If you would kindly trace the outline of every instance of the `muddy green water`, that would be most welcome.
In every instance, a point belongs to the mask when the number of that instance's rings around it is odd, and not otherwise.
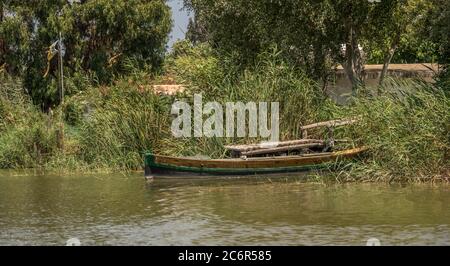
[[[369,238],[378,238],[382,245],[450,245],[450,185],[387,185],[365,184],[327,185],[300,183],[294,176],[287,179],[274,179],[182,180],[158,180],[146,184],[141,174],[130,175],[48,176],[28,176],[7,172],[0,172],[0,245],[65,245],[68,238],[77,237],[83,245],[365,245]]]

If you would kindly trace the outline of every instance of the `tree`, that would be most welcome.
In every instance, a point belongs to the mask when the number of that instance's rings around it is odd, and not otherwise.
[[[194,17],[194,18],[190,17],[189,20],[186,34],[185,38],[191,42],[191,43],[195,45],[201,43],[207,42],[208,41],[207,37],[208,37],[207,33],[202,22],[198,17]]]
[[[65,73],[70,76],[77,73],[92,74],[102,83],[109,82],[114,74],[124,73],[123,63],[125,58],[131,58],[141,65],[149,63],[155,70],[161,65],[172,24],[170,9],[164,0],[130,0],[126,1],[90,0],[58,0],[40,1],[36,0],[22,1],[2,1],[1,5],[0,26],[0,51],[0,61],[8,66],[8,71],[12,74],[20,75],[24,79],[24,84],[36,104],[40,105],[45,109],[58,103],[57,91],[55,86],[56,70],[56,65],[54,61],[47,62],[46,51],[51,44],[58,39],[59,31],[63,36]],[[48,64],[50,64],[50,73],[48,77],[43,77]]]
[[[423,36],[426,36],[433,42],[437,45],[438,53],[439,57],[438,62],[442,68],[440,75],[439,81],[447,91],[450,91],[450,21],[450,2],[446,0],[432,0],[433,8],[429,12],[426,17],[425,28]]]
[[[406,21],[410,21],[420,8],[415,3],[424,1],[418,0],[396,0],[376,2],[364,0],[296,0],[274,1],[244,0],[220,0],[216,1],[200,0],[185,0],[185,5],[196,15],[196,21],[200,21],[209,41],[213,47],[230,52],[238,52],[243,63],[252,62],[256,55],[271,45],[276,44],[284,53],[287,58],[303,68],[314,79],[326,81],[332,66],[338,64],[342,65],[347,76],[355,88],[364,81],[364,67],[366,60],[365,51],[378,41],[383,40],[378,46],[382,49],[385,61],[385,72],[402,36],[406,30],[404,26]]]
[[[22,66],[26,57],[26,52],[29,48],[29,44],[26,40],[30,38],[30,32],[27,23],[29,22],[26,18],[26,14],[18,9],[14,16],[11,15],[10,7],[12,6],[16,7],[18,5],[18,1],[12,1],[6,2],[2,0],[0,3],[0,68],[9,73],[16,74],[23,70]]]
[[[195,29],[201,28],[202,39],[210,42],[211,46],[226,54],[231,54],[240,60],[239,64],[247,65],[252,64],[259,54],[275,45],[283,52],[285,58],[298,65],[302,65],[309,76],[319,79],[327,74],[322,72],[327,61],[328,51],[323,45],[323,39],[327,39],[323,32],[315,29],[321,29],[325,18],[321,12],[323,5],[320,1],[309,1],[305,0],[293,1],[223,0],[214,1],[202,0],[185,0],[185,6],[195,14]]]
[[[366,41],[369,50],[381,50],[383,68],[380,77],[379,82],[381,85],[387,73],[389,65],[398,49],[404,47],[412,50],[413,55],[412,58],[406,58],[403,60],[415,60],[419,57],[418,53],[421,45],[425,43],[422,36],[419,35],[419,30],[423,28],[425,15],[432,6],[431,2],[426,0],[398,0],[394,1],[386,1],[386,4],[378,6],[374,11],[379,15],[373,17],[373,22],[369,28]],[[433,47],[429,47],[429,52],[433,51]],[[433,44],[427,43],[428,47]],[[382,27],[377,25],[383,25]]]

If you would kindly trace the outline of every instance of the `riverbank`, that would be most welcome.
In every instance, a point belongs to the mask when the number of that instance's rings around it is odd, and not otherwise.
[[[193,53],[168,60],[165,72],[158,76],[150,76],[141,70],[119,78],[108,86],[91,83],[78,93],[66,97],[64,105],[46,113],[40,111],[23,92],[19,81],[3,76],[1,81],[0,102],[0,168],[29,168],[63,172],[130,171],[142,169],[142,152],[149,149],[160,154],[176,156],[207,156],[213,158],[222,158],[226,155],[224,146],[230,144],[255,143],[262,139],[240,138],[174,138],[170,132],[171,116],[171,104],[177,99],[183,98],[190,102],[194,93],[202,93],[204,101],[215,101],[222,103],[233,101],[280,101],[280,128],[282,140],[301,138],[300,126],[314,122],[360,116],[361,123],[335,131],[336,138],[352,139],[350,146],[368,146],[370,150],[356,160],[334,165],[325,171],[311,173],[318,178],[325,178],[340,182],[428,182],[449,180],[450,102],[448,94],[439,86],[419,81],[390,79],[374,92],[361,87],[348,105],[338,105],[324,95],[320,86],[307,78],[297,69],[290,66],[272,55],[267,55],[255,66],[243,72],[238,72],[223,65],[220,60],[211,55],[200,55]],[[160,84],[170,76],[174,84],[184,84],[183,90],[167,93],[150,89],[155,84]],[[64,138],[61,142],[61,121],[64,125]],[[318,137],[323,136],[323,131],[309,133]]]

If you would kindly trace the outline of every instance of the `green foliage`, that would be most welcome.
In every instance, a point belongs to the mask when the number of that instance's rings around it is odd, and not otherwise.
[[[146,86],[138,81],[132,81],[128,78],[118,82],[113,86],[104,89],[100,95],[93,95],[94,91],[82,96],[92,108],[92,112],[84,119],[79,131],[80,159],[93,167],[109,167],[122,169],[139,168],[142,163],[141,152],[150,149],[160,154],[195,156],[199,155],[218,158],[226,156],[223,145],[237,142],[254,142],[259,140],[248,138],[242,139],[228,138],[224,139],[206,138],[175,139],[170,132],[171,117],[170,110],[175,98],[168,96],[159,96],[145,89]],[[217,64],[213,67],[202,67],[212,60],[206,51],[201,52],[197,46],[193,51],[178,55],[175,59],[177,69],[189,86],[186,94],[177,95],[189,102],[193,101],[192,93],[202,93],[205,101],[216,101],[224,105],[229,101],[279,101],[281,112],[281,129],[283,138],[299,137],[299,126],[309,122],[316,121],[321,103],[325,102],[319,88],[302,74],[280,60],[279,53],[267,53],[260,55],[261,63],[232,80],[216,78],[227,72]],[[205,56],[210,59],[203,62]],[[296,112],[300,115],[291,115]],[[198,67],[193,69],[194,64]]]
[[[308,73],[315,77],[321,77],[327,51],[321,42],[328,38],[324,33],[314,30],[324,24],[324,16],[318,14],[319,10],[324,7],[321,3],[305,1],[243,1],[239,0],[233,1],[225,1],[186,0],[186,4],[195,14],[195,23],[191,27],[189,35],[199,35],[198,31],[205,36],[196,38],[208,40],[211,45],[222,53],[229,54],[236,54],[232,57],[237,59],[239,64],[253,65],[259,54],[275,44],[279,49],[285,53],[285,58],[302,65]]]
[[[7,70],[10,74],[19,75],[23,78],[24,85],[32,97],[34,103],[46,109],[58,103],[58,97],[56,80],[57,74],[57,63],[55,57],[50,63],[50,72],[47,78],[43,77],[47,67],[47,56],[46,51],[50,45],[58,39],[58,32],[62,32],[64,47],[64,55],[65,75],[80,81],[79,75],[88,76],[101,83],[110,82],[114,75],[123,73],[124,67],[127,58],[133,58],[142,66],[151,64],[155,70],[161,65],[172,23],[170,9],[163,0],[148,1],[144,0],[118,1],[97,0],[79,1],[3,1],[0,6],[0,66],[5,65]],[[68,94],[75,92],[74,86],[69,86]]]
[[[13,123],[8,123],[0,129],[0,168],[37,167],[62,170],[75,169],[91,170],[96,169],[124,170],[139,169],[142,165],[141,152],[150,149],[157,153],[178,156],[205,156],[219,159],[226,155],[223,146],[232,143],[254,143],[262,140],[251,138],[187,138],[175,139],[169,130],[172,119],[170,115],[171,104],[180,97],[191,103],[193,93],[202,93],[204,101],[216,101],[223,104],[229,101],[280,101],[280,127],[282,139],[294,139],[300,137],[299,127],[306,124],[335,118],[360,117],[360,123],[336,130],[336,139],[348,138],[354,141],[344,145],[369,147],[369,151],[359,160],[343,165],[337,163],[329,174],[339,181],[409,181],[438,179],[448,175],[450,143],[450,99],[441,88],[428,84],[412,82],[389,81],[376,92],[362,90],[348,107],[336,105],[323,97],[319,87],[296,68],[285,62],[279,52],[273,50],[259,55],[258,63],[232,79],[192,80],[186,80],[189,85],[187,91],[174,97],[156,95],[145,82],[144,75],[137,72],[133,76],[120,79],[110,86],[92,87],[71,97],[63,108],[67,120],[64,152],[57,148],[55,121],[58,115],[52,118],[39,112],[21,92],[19,85],[7,87],[15,89],[17,97],[10,93],[1,98],[2,114],[14,114]],[[184,61],[183,57],[207,56],[187,51],[174,59]],[[227,71],[218,65],[212,70],[226,76]],[[204,77],[213,77],[216,75],[205,73]],[[12,105],[20,101],[23,105]]]
[[[25,125],[17,126],[8,130],[0,136],[0,168],[32,168],[41,166],[50,159],[56,146],[54,131],[51,129],[47,130],[42,118],[38,117],[34,117],[38,121],[29,121],[30,124],[26,126]]]
[[[429,13],[427,17],[427,27],[423,30],[425,31],[423,34],[428,37],[431,41],[437,45],[439,53],[438,62],[441,64],[442,68],[438,81],[449,93],[450,89],[450,22],[450,2],[443,0],[433,0],[433,9]]]
[[[0,168],[82,169],[87,170],[106,168],[116,170],[139,169],[142,165],[141,152],[149,149],[161,154],[220,158],[226,155],[224,145],[232,143],[255,143],[262,139],[244,138],[201,138],[175,139],[170,132],[171,105],[177,98],[192,102],[194,93],[202,93],[203,101],[230,102],[280,102],[281,139],[300,138],[299,126],[334,118],[361,117],[360,123],[336,131],[337,138],[352,138],[351,146],[366,146],[371,148],[362,159],[346,165],[335,165],[333,175],[338,181],[367,180],[399,181],[448,176],[448,162],[450,122],[449,78],[449,3],[444,0],[400,0],[371,3],[367,0],[275,1],[235,0],[186,0],[187,6],[196,13],[195,20],[191,21],[188,35],[191,41],[177,42],[163,63],[166,41],[171,27],[170,10],[163,0],[146,1],[142,0],[122,1],[91,0],[83,1],[1,1],[0,9]],[[440,61],[444,69],[437,85],[389,81],[375,93],[362,89],[349,106],[339,106],[326,99],[321,87],[315,81],[326,81],[332,68],[338,64],[345,66],[348,75],[356,74],[366,58],[359,52],[358,45],[362,45],[370,62],[384,62],[394,47],[393,62]],[[48,78],[43,77],[47,64],[45,49],[56,40],[59,31],[63,32],[67,98],[63,106],[59,106],[56,79],[56,62],[52,59]],[[161,80],[183,84],[188,90],[173,96],[156,95],[150,85]],[[57,135],[60,118],[65,122],[64,150],[58,148]],[[39,109],[49,110],[43,114]]]
[[[70,102],[70,103],[64,105],[64,119],[66,123],[72,126],[75,126],[81,123],[83,116],[83,110],[81,105],[77,102]]]
[[[12,74],[17,74],[24,70],[23,63],[26,59],[26,53],[29,49],[30,43],[27,41],[31,38],[31,34],[28,28],[26,18],[27,20],[26,14],[19,12],[14,16],[6,16],[5,3],[2,1],[0,5],[0,69],[3,65],[7,71]]]
[[[338,117],[360,117],[360,122],[351,127],[340,129],[340,137],[350,137],[355,140],[357,145],[365,146],[370,148],[364,160],[348,165],[340,165],[342,171],[333,174],[339,181],[352,181],[356,180],[363,181],[421,181],[441,178],[447,176],[450,166],[448,158],[450,150],[450,99],[441,89],[425,83],[408,81],[391,80],[379,90],[379,95],[375,96],[369,94],[357,96],[352,106],[334,108],[334,114]]]
[[[36,167],[45,163],[51,156],[56,146],[56,140],[54,136],[54,130],[49,123],[49,118],[38,110],[33,106],[29,97],[25,94],[19,82],[9,77],[1,77],[0,84],[0,168],[27,168]]]
[[[30,105],[30,101],[29,97],[25,95],[22,87],[20,81],[17,80],[8,75],[4,75],[0,74],[0,133],[2,133],[7,127],[11,125],[24,123],[25,119],[28,117],[28,113],[33,111],[31,110],[33,109]]]
[[[108,61],[117,56],[116,61],[123,62],[122,58],[133,58],[140,63],[149,63],[156,67],[160,64],[165,51],[165,47],[171,27],[170,9],[163,1],[144,1],[140,0],[111,2],[106,0],[98,0],[96,1],[87,1],[83,4],[75,4],[69,7],[65,5],[63,23],[67,37],[66,44],[68,52],[67,57],[78,60],[83,69],[88,69],[95,72],[100,81],[110,80],[112,72],[121,70],[121,65]]]
[[[143,91],[137,89],[138,85],[134,85],[130,86],[129,82],[123,81],[107,89],[106,93],[95,101],[91,102],[93,111],[83,123],[80,128],[80,140],[81,152],[80,156],[83,160],[92,165],[98,167],[102,167],[125,169],[131,168],[135,169],[140,167],[142,163],[142,152],[151,149],[158,151],[162,150],[161,140],[170,136],[170,109],[172,99],[165,97],[160,97],[152,91]]]
[[[228,65],[209,53],[207,49],[199,51],[202,46],[195,46],[193,50],[175,59],[174,67],[179,75],[185,80],[189,87],[184,99],[193,104],[193,93],[201,93],[204,102],[213,101],[225,106],[227,102],[280,102],[280,130],[282,139],[289,139],[301,137],[299,128],[303,125],[325,118],[327,114],[321,111],[321,107],[331,103],[325,99],[319,86],[311,80],[300,70],[285,62],[278,50],[270,50],[259,55],[257,64],[250,66],[242,72],[237,72],[235,68],[222,67]],[[226,138],[222,139],[210,138],[193,138],[186,141],[176,149],[172,149],[176,154],[193,155],[201,155],[213,157],[222,157],[226,155],[222,145],[234,143],[253,143],[263,140],[252,138]]]
[[[287,139],[300,137],[299,127],[318,120],[321,113],[320,106],[326,105],[327,101],[323,95],[318,84],[311,80],[300,70],[285,62],[282,57],[279,51],[274,50],[261,53],[258,57],[258,63],[250,67],[238,76],[237,80],[231,79],[223,80],[206,90],[201,90],[204,94],[204,99],[212,101],[217,101],[223,105],[227,102],[280,102],[280,128],[282,137]]]
[[[399,0],[372,2],[365,0],[325,0],[317,1],[303,0],[283,1],[227,0],[214,1],[202,0],[185,0],[185,5],[195,13],[195,19],[191,21],[188,36],[195,45],[200,41],[209,43],[220,53],[234,53],[236,61],[240,64],[251,65],[257,60],[257,55],[274,45],[281,51],[285,59],[302,68],[309,77],[319,81],[327,81],[334,66],[341,64],[354,85],[363,79],[363,70],[365,62],[378,63],[386,63],[394,54],[393,62],[414,62],[432,61],[436,59],[436,45],[424,38],[420,30],[426,26],[424,16],[434,4],[421,0]],[[364,53],[358,49],[359,45],[363,48]]]
[[[171,104],[175,101],[174,97],[156,95],[147,84],[141,73],[137,72],[132,76],[128,76],[118,80],[111,86],[92,87],[69,98],[61,109],[66,122],[65,153],[61,153],[57,147],[55,133],[43,136],[42,143],[37,142],[38,131],[23,131],[21,126],[27,124],[32,128],[41,128],[52,132],[56,131],[48,116],[40,113],[31,107],[29,118],[21,124],[17,123],[11,124],[3,138],[2,154],[11,156],[4,158],[3,167],[32,167],[39,166],[57,168],[63,168],[80,166],[84,168],[136,169],[141,167],[142,161],[141,152],[150,149],[158,153],[174,155],[201,155],[219,158],[225,155],[223,145],[236,142],[255,142],[260,140],[249,138],[241,139],[229,138],[225,139],[207,138],[174,139],[170,131],[172,118],[170,114]],[[192,93],[202,93],[205,101],[216,101],[223,104],[230,101],[268,101],[280,101],[282,139],[299,137],[299,127],[304,124],[319,120],[320,107],[326,102],[318,86],[307,78],[299,71],[284,62],[276,50],[259,55],[260,63],[232,79],[219,78],[227,75],[226,69],[221,68],[218,59],[211,56],[206,48],[202,53],[197,46],[193,51],[178,55],[175,60],[178,72],[188,85],[187,94],[176,95],[192,102]],[[45,147],[44,157],[38,160],[33,154],[33,146]],[[26,146],[16,144],[19,139],[26,139]]]
[[[435,62],[437,53],[435,44],[424,37],[422,31],[426,25],[426,15],[434,5],[429,1],[423,0],[403,0],[401,1],[384,1],[387,3],[379,6],[373,11],[378,15],[373,16],[373,22],[367,30],[367,37],[364,44],[365,48],[368,52],[368,62],[374,64],[383,64],[386,56],[390,54],[389,49],[394,53],[391,63],[404,63]]]
[[[177,77],[177,82],[181,84],[191,85],[203,88],[208,88],[215,84],[219,83],[225,79],[225,71],[229,71],[229,69],[225,70],[225,66],[221,60],[214,54],[211,48],[208,44],[200,44],[196,46],[192,46],[189,41],[182,41],[175,43],[172,52],[166,60],[165,65],[166,74],[170,76]]]

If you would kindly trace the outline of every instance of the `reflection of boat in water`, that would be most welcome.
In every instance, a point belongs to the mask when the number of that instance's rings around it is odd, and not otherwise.
[[[325,166],[328,163],[341,159],[353,157],[364,151],[364,148],[356,148],[341,151],[318,153],[289,156],[263,157],[249,158],[215,159],[206,160],[154,155],[148,152],[145,156],[145,174],[147,177],[160,174],[165,175],[188,173],[204,175],[246,175],[272,173],[279,173],[294,172],[314,169]]]

